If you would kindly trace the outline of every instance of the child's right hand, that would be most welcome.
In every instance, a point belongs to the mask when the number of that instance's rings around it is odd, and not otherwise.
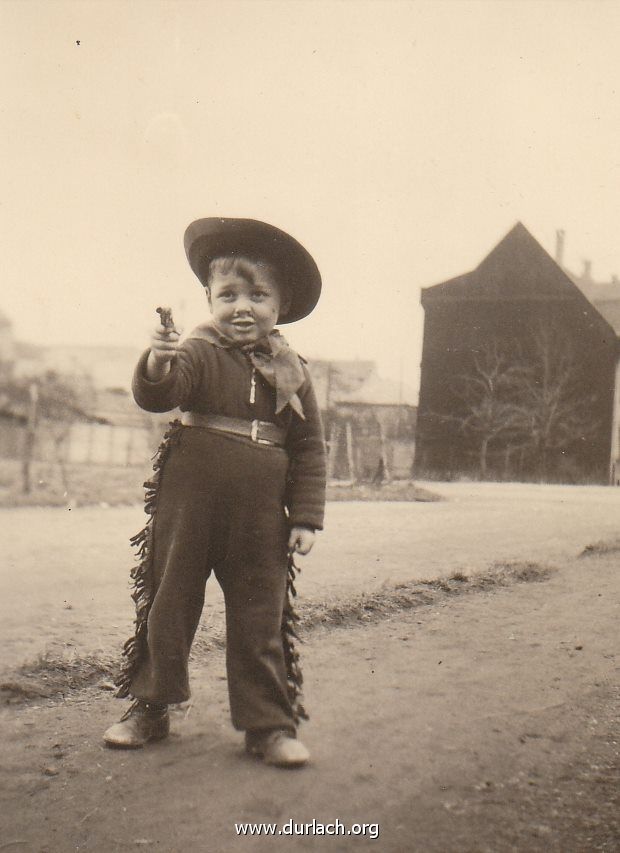
[[[150,350],[146,366],[146,374],[148,379],[152,381],[157,381],[163,378],[170,370],[169,364],[176,354],[179,345],[180,331],[175,327],[167,328],[160,324],[153,329],[150,341]]]
[[[150,342],[150,348],[154,363],[158,365],[163,365],[169,363],[174,357],[177,351],[180,337],[180,333],[175,327],[167,328],[160,324],[153,329]]]

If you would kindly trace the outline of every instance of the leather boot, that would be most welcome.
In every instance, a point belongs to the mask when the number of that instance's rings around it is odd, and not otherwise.
[[[282,767],[299,767],[309,762],[310,754],[306,747],[289,731],[277,729],[266,731],[247,731],[245,737],[245,745],[247,753],[263,759],[266,764]]]
[[[155,705],[137,699],[119,721],[108,728],[104,734],[105,745],[116,748],[133,749],[143,747],[147,742],[165,739],[169,733],[169,717],[167,705]]]

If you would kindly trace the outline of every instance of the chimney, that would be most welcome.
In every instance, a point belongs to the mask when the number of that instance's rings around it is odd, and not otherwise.
[[[583,260],[583,270],[581,278],[588,281],[591,281],[591,272],[592,262],[589,260]]]
[[[557,229],[556,232],[556,244],[555,259],[558,265],[562,268],[563,264],[564,247],[565,231],[562,229]]]

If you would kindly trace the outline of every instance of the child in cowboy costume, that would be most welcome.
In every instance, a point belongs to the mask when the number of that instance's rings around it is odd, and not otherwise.
[[[188,656],[203,606],[206,581],[212,571],[223,589],[226,607],[228,688],[233,726],[245,733],[246,751],[278,766],[303,765],[310,755],[296,736],[298,721],[307,716],[299,702],[301,675],[293,642],[295,617],[290,600],[295,574],[292,553],[308,554],[317,530],[322,529],[325,497],[325,440],[313,387],[303,360],[291,349],[274,325],[302,319],[314,309],[320,295],[321,278],[314,260],[295,239],[275,227],[255,220],[208,218],[191,223],[185,234],[185,249],[191,267],[205,288],[212,317],[180,343],[177,330],[159,325],[136,368],[132,386],[136,401],[145,411],[164,412],[179,406],[183,417],[166,434],[155,461],[155,477],[146,486],[147,527],[133,539],[142,560],[132,573],[135,582],[136,634],[127,642],[118,695],[136,700],[120,722],[110,727],[103,736],[108,746],[136,748],[169,733],[168,705],[189,699]]]

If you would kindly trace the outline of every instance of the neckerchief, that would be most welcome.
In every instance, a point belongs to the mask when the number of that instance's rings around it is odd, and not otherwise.
[[[205,340],[214,345],[226,349],[238,349],[245,354],[253,366],[276,391],[276,414],[280,414],[287,404],[305,421],[305,417],[298,392],[305,379],[299,356],[290,347],[279,331],[273,330],[270,334],[251,344],[241,345],[227,337],[211,323],[204,323],[195,328],[187,338]]]

